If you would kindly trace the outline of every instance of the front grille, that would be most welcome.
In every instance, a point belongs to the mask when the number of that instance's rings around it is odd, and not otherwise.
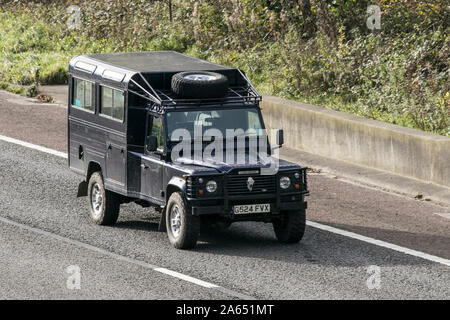
[[[242,175],[237,176],[231,175],[233,176],[228,176],[227,186],[227,190],[229,195],[235,195],[258,194],[267,194],[276,192],[276,176],[272,175],[262,175],[248,176],[250,175],[240,176]],[[254,181],[252,190],[250,191],[248,187],[248,179],[251,177]]]

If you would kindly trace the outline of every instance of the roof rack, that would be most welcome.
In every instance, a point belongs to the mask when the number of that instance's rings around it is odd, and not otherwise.
[[[131,90],[129,87],[128,91],[148,101],[149,102],[148,106],[151,111],[161,113],[166,109],[173,109],[203,105],[223,105],[241,103],[247,104],[250,103],[258,103],[262,98],[259,92],[256,90],[247,77],[240,69],[235,69],[238,71],[245,83],[243,86],[239,86],[229,87],[227,95],[221,98],[193,99],[178,99],[176,95],[170,90],[154,89],[147,80],[140,72],[138,73],[142,82],[131,79],[130,82],[140,89],[139,91]]]

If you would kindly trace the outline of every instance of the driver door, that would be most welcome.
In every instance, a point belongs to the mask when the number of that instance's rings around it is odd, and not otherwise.
[[[163,200],[163,177],[164,161],[162,158],[164,150],[164,138],[163,121],[162,117],[147,115],[147,128],[144,154],[141,159],[141,193],[148,197],[159,200]],[[150,150],[149,139],[150,135],[156,137],[157,141],[157,150]]]

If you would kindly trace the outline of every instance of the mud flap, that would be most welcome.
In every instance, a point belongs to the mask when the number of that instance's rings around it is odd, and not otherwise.
[[[78,188],[77,197],[80,197],[87,196],[88,183],[86,181],[82,181],[79,185]]]
[[[167,231],[166,226],[166,209],[164,208],[161,212],[161,216],[160,221],[158,227],[158,231],[161,232],[165,232]]]

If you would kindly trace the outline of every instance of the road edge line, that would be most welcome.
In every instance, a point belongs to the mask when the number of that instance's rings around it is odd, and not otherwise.
[[[427,260],[445,265],[450,267],[450,260],[422,252],[397,245],[373,238],[361,235],[348,231],[340,229],[319,223],[311,221],[306,222],[307,225],[321,230],[351,238],[355,239],[371,244],[390,249],[399,252]]]
[[[13,138],[1,135],[0,136],[0,140],[25,147],[39,151],[57,156],[63,158],[67,159],[67,153],[62,152],[52,149],[41,146],[27,142]]]

